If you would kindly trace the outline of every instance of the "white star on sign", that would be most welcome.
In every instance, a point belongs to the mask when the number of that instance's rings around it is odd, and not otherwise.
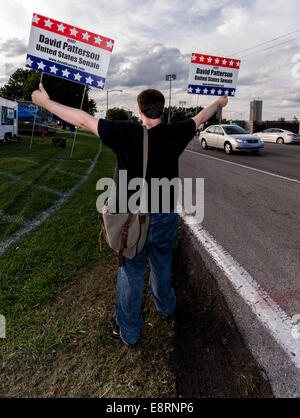
[[[104,84],[102,80],[98,81],[97,82],[98,87],[99,87],[103,88]]]
[[[201,91],[202,90],[198,87],[196,90],[196,92],[198,95]]]
[[[79,74],[79,72],[76,74],[74,74],[74,80],[81,81],[79,80],[83,77]]]
[[[218,91],[218,95],[221,95],[222,94],[222,90],[220,88]]]
[[[224,94],[227,95],[228,95],[229,91],[227,90],[225,90]]]
[[[89,36],[88,32],[86,32],[82,34],[83,39],[88,40],[89,40],[90,34]]]
[[[113,43],[110,39],[110,41],[106,41],[106,43],[107,45],[106,44],[107,48],[112,48],[113,47]]]
[[[63,76],[68,78],[68,77],[70,73],[70,71],[69,73],[67,69],[66,68],[63,72],[62,70],[62,74]]]
[[[51,25],[54,23],[52,22],[51,21],[48,17],[48,20],[44,20],[44,24],[46,28],[47,27],[51,28]]]
[[[193,54],[192,57],[192,61],[195,61],[197,58],[195,54]]]
[[[217,58],[215,60],[216,65],[217,64],[221,61]]]
[[[238,60],[236,63],[237,68],[238,66],[239,68],[240,63]]]
[[[58,69],[58,67],[57,69],[55,65],[54,65],[50,67],[50,71],[51,73],[55,73],[56,75],[56,73]]]
[[[210,64],[212,60],[212,59],[210,56],[207,60]]]
[[[203,62],[205,58],[202,56],[198,59],[202,62]]]
[[[29,57],[28,57],[26,61],[26,65],[31,67],[31,66],[33,62]]]
[[[58,26],[58,31],[65,32],[63,31],[67,28],[65,27],[64,26],[61,22],[61,24],[56,26]]]
[[[38,67],[38,69],[40,69],[44,70],[45,65],[46,66],[43,62],[42,60],[40,63],[37,63]]]
[[[100,45],[102,41],[102,39],[98,36],[94,38],[94,41],[95,43]]]
[[[73,29],[70,29],[70,34],[76,37],[76,36],[78,32],[75,28],[71,28]]]
[[[34,23],[38,24],[38,23],[40,19],[37,15],[34,15],[32,21]]]
[[[229,64],[231,65],[229,66],[233,66],[234,62],[232,59]]]
[[[193,92],[193,88],[191,87],[188,88],[188,93],[192,93]]]
[[[95,81],[89,76],[90,77],[86,78],[86,83],[91,84],[93,83],[91,82]]]
[[[232,90],[231,95],[234,96],[235,94],[234,90],[233,92]]]
[[[227,61],[225,58],[222,62],[224,66],[225,64],[226,66]]]
[[[203,90],[204,94],[207,94],[208,90],[209,89],[204,88],[206,89]]]
[[[211,91],[211,95],[212,93],[214,96],[215,90],[216,89],[212,89]]]

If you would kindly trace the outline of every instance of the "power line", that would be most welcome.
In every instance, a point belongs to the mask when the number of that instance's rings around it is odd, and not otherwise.
[[[288,40],[278,44],[265,48],[261,50],[252,52],[244,56],[243,56],[239,58],[244,58],[249,56],[255,54],[266,51],[267,50],[278,47],[279,46],[285,44],[289,42],[291,42],[300,38],[300,36],[292,39],[290,39]]]
[[[239,51],[229,55],[232,56],[233,56],[241,53],[258,47],[274,41],[300,31],[300,28],[296,30],[291,32],[274,38],[270,40],[265,41],[261,43],[245,49]]]

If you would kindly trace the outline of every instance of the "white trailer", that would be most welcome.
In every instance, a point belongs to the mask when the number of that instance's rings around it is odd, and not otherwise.
[[[14,101],[8,100],[0,97],[0,114],[1,118],[0,131],[0,140],[1,142],[5,141],[9,141],[9,139],[18,136],[18,103]]]

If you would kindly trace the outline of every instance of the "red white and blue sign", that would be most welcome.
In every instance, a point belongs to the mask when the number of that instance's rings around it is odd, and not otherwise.
[[[114,40],[44,16],[37,14],[33,14],[27,58],[26,59],[26,67],[37,70],[42,72],[96,88],[103,89],[104,87],[112,51],[114,46]]]
[[[221,57],[203,54],[193,53],[191,57],[191,61],[189,70],[188,89],[188,94],[195,94],[208,95],[221,96],[225,94],[234,98],[235,95],[239,69],[241,61],[237,59]]]

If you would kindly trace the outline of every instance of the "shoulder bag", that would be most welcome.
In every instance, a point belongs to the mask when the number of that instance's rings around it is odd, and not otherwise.
[[[126,213],[122,214],[118,213],[110,213],[109,210],[108,202],[106,202],[101,211],[101,227],[99,237],[100,252],[102,249],[102,237],[104,233],[108,245],[118,253],[119,266],[122,266],[122,256],[132,259],[143,250],[147,238],[147,234],[150,221],[150,217],[149,213],[140,213],[140,209],[138,213]],[[146,179],[146,175],[148,159],[148,134],[146,126],[143,125],[143,179],[142,194],[144,191],[144,186]]]

